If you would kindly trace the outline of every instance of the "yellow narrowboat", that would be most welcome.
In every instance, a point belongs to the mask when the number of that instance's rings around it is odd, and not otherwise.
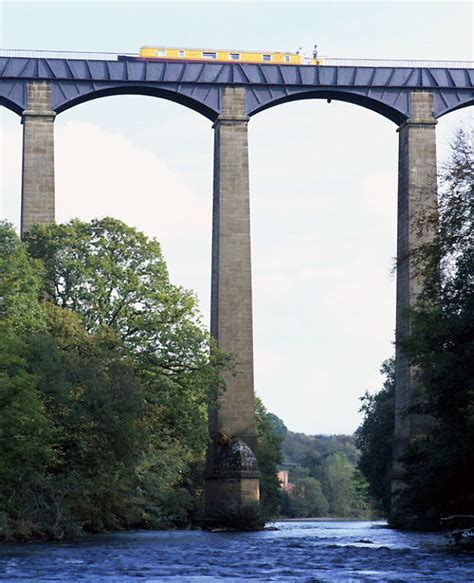
[[[196,49],[173,47],[144,46],[140,48],[139,58],[149,60],[167,60],[229,63],[234,62],[261,64],[300,65],[323,65],[321,57],[313,58],[305,56],[302,52],[270,52],[218,50],[214,49]]]

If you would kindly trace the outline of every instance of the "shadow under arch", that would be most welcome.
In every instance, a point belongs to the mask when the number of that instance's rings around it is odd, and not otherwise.
[[[61,113],[77,105],[90,101],[104,97],[126,95],[139,95],[155,97],[167,100],[184,106],[202,115],[211,121],[215,121],[218,117],[219,113],[210,107],[199,101],[181,93],[160,88],[148,86],[127,85],[118,87],[108,87],[101,89],[94,89],[87,92],[83,93],[72,99],[65,99],[53,108],[57,114]]]
[[[474,97],[471,98],[471,99],[458,105],[454,107],[446,107],[445,109],[441,111],[437,117],[437,119],[438,119],[451,113],[474,105]]]
[[[402,125],[409,117],[393,107],[385,104],[379,100],[355,93],[345,91],[333,90],[314,90],[295,93],[273,100],[258,107],[253,110],[248,114],[251,116],[278,105],[294,101],[312,99],[323,99],[347,102],[357,105],[378,113],[398,125]]]
[[[20,115],[20,117],[23,113],[23,108],[21,107],[15,102],[3,96],[0,96],[0,106],[2,106],[16,114]]]

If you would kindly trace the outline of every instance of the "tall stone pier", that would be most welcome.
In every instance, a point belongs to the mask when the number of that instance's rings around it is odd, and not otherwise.
[[[27,109],[23,111],[22,119],[23,129],[22,197],[21,202],[21,233],[23,234],[36,224],[46,224],[54,222],[55,218],[54,163],[54,125],[55,113],[51,108],[51,88],[49,83],[40,81],[27,83]]]
[[[419,436],[424,435],[431,424],[430,418],[413,413],[410,409],[421,397],[417,392],[414,371],[403,351],[400,342],[410,334],[409,308],[414,304],[423,288],[422,262],[417,254],[420,245],[433,240],[436,228],[437,206],[437,181],[435,119],[433,115],[433,96],[431,92],[417,91],[411,93],[410,117],[399,129],[399,154],[397,272],[396,313],[395,424],[393,448],[392,501],[391,521],[394,525],[401,524],[406,520],[400,514],[399,501],[405,485],[402,458],[410,444]]]
[[[238,513],[247,506],[259,501],[259,474],[255,454],[257,446],[254,397],[251,263],[248,151],[248,119],[245,107],[245,88],[233,86],[222,89],[222,113],[214,124],[215,137],[211,305],[211,332],[221,350],[232,353],[235,360],[235,374],[225,373],[226,392],[217,396],[209,411],[209,428],[211,441],[207,458],[206,487],[206,517],[211,521],[230,513]]]

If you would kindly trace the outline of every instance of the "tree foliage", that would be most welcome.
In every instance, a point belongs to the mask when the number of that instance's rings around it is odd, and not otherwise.
[[[359,456],[354,437],[346,435],[308,435],[288,431],[283,423],[279,420],[285,430],[281,432],[284,437],[282,445],[283,466],[289,470],[289,480],[292,490],[282,493],[282,514],[289,517],[332,516],[354,518],[368,518],[371,514],[372,510],[367,501],[367,484],[355,467]]]
[[[430,283],[411,314],[412,334],[404,348],[417,371],[416,383],[424,399],[418,410],[434,419],[435,427],[426,437],[413,445],[406,461],[409,488],[404,500],[406,514],[412,516],[414,525],[436,527],[440,514],[474,514],[474,498],[472,486],[474,473],[474,195],[472,142],[462,129],[457,132],[452,144],[451,156],[442,169],[440,180],[439,211],[439,229],[434,245],[426,247],[424,251],[431,260],[431,272],[426,273]]]
[[[11,226],[4,222],[0,222],[0,320],[10,328],[20,333],[32,333],[44,327],[44,316],[42,306],[38,300],[41,289],[41,282],[38,271],[38,263],[33,261],[28,257],[26,249]]]
[[[356,433],[356,442],[361,452],[358,464],[358,468],[367,481],[367,491],[372,500],[375,507],[381,516],[388,517],[390,511],[391,491],[392,449],[395,410],[394,405],[395,375],[393,358],[382,364],[381,372],[386,378],[382,389],[376,394],[365,393],[361,399],[362,403],[361,411],[364,415],[363,421]]]
[[[25,239],[31,255],[43,261],[44,268],[44,287],[52,287],[52,298],[56,304],[79,315],[88,333],[117,338],[126,354],[133,358],[141,384],[146,385],[149,416],[148,423],[164,422],[191,442],[202,448],[206,442],[206,402],[208,388],[220,382],[216,373],[221,363],[221,354],[214,349],[211,363],[209,351],[210,338],[201,323],[194,294],[170,283],[166,266],[158,242],[114,219],[107,218],[84,223],[76,220],[64,225],[37,226]]]
[[[278,465],[282,462],[281,443],[283,438],[281,434],[282,427],[279,420],[275,415],[268,413],[261,400],[262,399],[256,398],[256,416],[258,448],[257,456],[259,467],[261,474],[260,481],[261,513],[264,518],[270,518],[278,516],[280,512],[281,499],[280,492],[280,485],[277,475]]]
[[[322,461],[321,468],[321,479],[324,491],[328,498],[330,514],[338,517],[355,516],[359,509],[354,507],[355,498],[354,493],[355,489],[354,476],[354,469],[345,456],[338,452],[329,455]]]
[[[0,325],[0,450],[1,454],[0,473],[0,514],[6,520],[15,509],[15,500],[26,492],[30,484],[42,475],[44,467],[55,462],[56,454],[52,445],[54,438],[54,430],[49,423],[41,393],[38,389],[36,377],[29,372],[27,363],[28,353],[26,345],[3,321]]]
[[[322,490],[321,482],[313,477],[307,476],[296,479],[292,492],[287,498],[285,510],[286,515],[292,517],[302,517],[300,518],[326,516],[329,514],[330,506],[328,501]]]
[[[439,184],[439,213],[436,237],[418,250],[425,285],[424,290],[410,314],[411,334],[402,346],[416,372],[415,389],[421,397],[413,407],[413,412],[429,416],[433,421],[433,429],[412,443],[404,459],[407,487],[400,497],[398,515],[391,518],[394,525],[416,528],[439,528],[441,515],[452,514],[474,515],[474,497],[472,485],[474,477],[474,197],[472,141],[461,128],[453,139],[450,157],[441,170]],[[389,446],[393,433],[393,376],[387,368],[389,375],[382,391],[376,395],[363,397],[364,422],[357,435],[362,452],[360,467],[369,482],[369,490],[383,510],[387,513],[389,497]],[[426,216],[423,220],[432,221],[434,217]]]
[[[194,294],[170,284],[159,244],[116,220],[108,218],[85,223],[75,220],[65,225],[38,226],[31,231],[23,244],[8,225],[0,224],[1,261],[0,390],[0,538],[60,537],[87,531],[136,526],[163,527],[185,525],[198,518],[202,499],[202,470],[207,442],[207,392],[219,386],[220,372],[226,360],[214,346],[201,324]]]

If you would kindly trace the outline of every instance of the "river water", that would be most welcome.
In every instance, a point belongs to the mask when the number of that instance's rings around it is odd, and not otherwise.
[[[74,542],[21,544],[0,546],[0,581],[31,582],[37,583],[45,581],[109,583],[114,582],[138,582],[149,583],[157,581],[191,582],[225,580],[336,582],[367,581],[411,582],[415,581],[474,582],[474,555],[448,549],[444,537],[438,534],[398,532],[387,528],[383,523],[335,521],[303,522],[278,522],[273,525],[279,529],[248,533],[215,533],[196,531],[135,531],[93,536]]]

